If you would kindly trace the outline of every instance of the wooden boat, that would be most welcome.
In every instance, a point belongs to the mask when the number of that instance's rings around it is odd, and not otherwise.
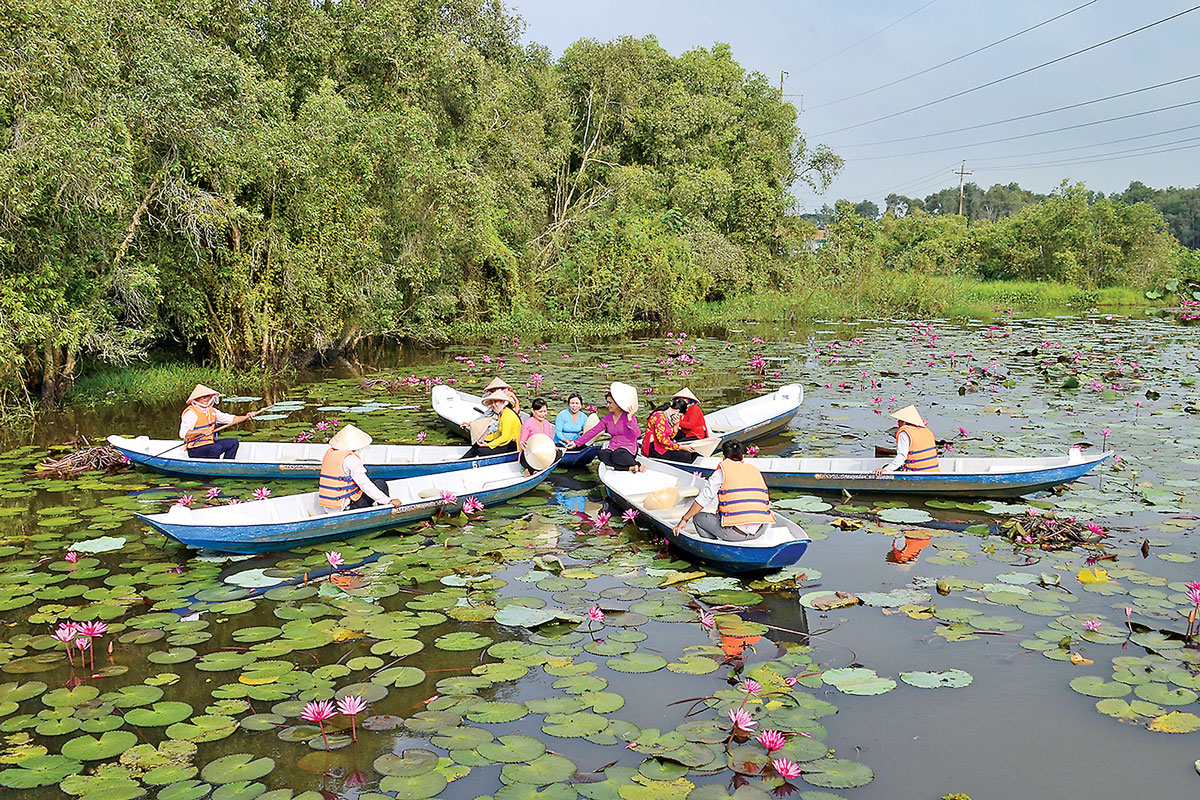
[[[189,458],[180,440],[159,440],[142,436],[131,439],[115,435],[107,437],[109,443],[136,464],[166,474],[198,478],[306,479],[316,481],[320,472],[321,460],[328,448],[326,444],[309,443],[241,441],[236,460]],[[360,453],[371,477],[388,480],[478,468],[518,461],[518,454],[512,453],[469,459],[462,458],[469,448],[465,446],[395,445],[371,444]]]
[[[599,466],[599,476],[610,498],[618,505],[639,510],[638,521],[644,521],[677,548],[698,560],[729,572],[751,572],[775,570],[792,565],[802,557],[810,542],[809,537],[799,525],[776,512],[776,521],[757,538],[741,542],[730,542],[701,538],[691,523],[678,535],[672,530],[693,502],[704,479],[675,466],[654,462],[647,464],[647,471],[640,473],[614,470],[604,465]],[[681,497],[675,508],[649,511],[643,504],[648,494],[666,487],[676,487]]]
[[[939,458],[940,472],[892,472],[874,476],[872,470],[890,463],[889,458],[746,458],[746,462],[759,468],[769,488],[859,493],[916,494],[943,497],[1014,497],[1049,488],[1078,479],[1111,456],[1113,451],[1087,456],[1073,448],[1067,455],[1058,457],[997,458],[965,457]],[[698,459],[684,468],[706,478],[716,469],[721,459],[713,457]]]
[[[486,413],[481,396],[468,394],[445,385],[433,386],[431,394],[431,402],[433,410],[442,420],[446,428],[457,435],[467,438],[469,434],[463,423],[469,423]],[[582,467],[591,461],[599,450],[599,446],[590,445],[583,448],[566,451],[561,458],[560,465],[564,467]],[[522,421],[529,417],[523,411],[521,415]]]
[[[430,518],[444,508],[457,512],[466,498],[473,497],[486,505],[493,505],[521,495],[537,486],[556,465],[525,478],[515,462],[447,473],[392,480],[388,482],[388,495],[405,503],[393,513],[392,506],[376,506],[350,511],[328,513],[318,505],[316,492],[196,509],[176,505],[164,513],[137,516],[153,528],[190,547],[245,554],[259,554],[347,538],[373,530],[395,527]],[[443,496],[445,491],[457,498],[448,504]]]
[[[798,411],[805,397],[801,384],[788,384],[774,392],[705,414],[710,437],[719,438],[721,442],[735,440],[746,442],[772,435],[784,430]]]

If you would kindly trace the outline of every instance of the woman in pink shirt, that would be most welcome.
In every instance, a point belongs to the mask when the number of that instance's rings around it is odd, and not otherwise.
[[[647,468],[637,462],[637,451],[642,432],[635,416],[638,408],[637,389],[627,384],[615,382],[610,385],[605,397],[609,413],[595,426],[567,445],[567,449],[575,449],[586,444],[603,432],[607,432],[610,438],[604,449],[600,451],[597,457],[601,462],[614,469],[641,473]]]
[[[518,442],[518,450],[521,454],[519,462],[525,474],[528,475],[535,471],[527,462],[525,456],[525,444],[530,437],[537,433],[545,434],[553,440],[554,425],[548,421],[548,404],[543,398],[538,397],[533,400],[530,406],[531,416],[525,420],[521,427]]]

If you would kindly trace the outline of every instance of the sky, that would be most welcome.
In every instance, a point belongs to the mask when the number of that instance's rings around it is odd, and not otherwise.
[[[966,179],[984,187],[1012,182],[1045,194],[1067,180],[1107,194],[1124,190],[1134,179],[1155,187],[1200,185],[1200,20],[1200,9],[1187,0],[1008,0],[864,0],[860,2],[665,0],[610,0],[582,3],[571,0],[506,0],[509,9],[526,21],[525,40],[548,46],[556,57],[575,40],[654,35],[672,55],[723,41],[745,69],[762,73],[777,87],[783,70],[785,99],[799,109],[798,126],[810,146],[825,142],[847,161],[823,196],[799,184],[792,189],[806,212],[838,199],[882,201],[890,193],[919,197],[959,183],[958,170],[965,161]],[[1130,32],[1181,12],[1189,12],[1137,33]],[[1040,113],[1085,102],[1081,107]],[[1125,97],[1087,103],[1127,92]]]

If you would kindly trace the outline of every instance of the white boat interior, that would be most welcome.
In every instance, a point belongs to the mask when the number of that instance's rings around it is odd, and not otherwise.
[[[1024,473],[1075,465],[1097,460],[1104,454],[1086,457],[1078,450],[1072,449],[1067,455],[1054,457],[1023,457],[1001,458],[967,457],[939,457],[939,472],[926,474],[979,475]],[[751,464],[763,472],[779,473],[870,474],[874,469],[887,465],[893,459],[879,458],[810,457],[806,458],[774,457],[745,458],[746,463]],[[722,459],[715,457],[697,458],[693,466],[714,470]],[[902,475],[909,473],[892,473]]]
[[[323,517],[347,516],[380,509],[376,506],[350,511],[329,511],[317,503],[318,492],[306,493],[228,505],[197,508],[174,505],[167,512],[150,516],[154,520],[179,525],[230,527],[292,523]],[[451,472],[387,481],[389,497],[402,500],[405,506],[440,499],[446,491],[461,499],[487,491],[506,487],[526,480],[519,465],[514,462]]]
[[[646,472],[638,473],[614,470],[602,464],[599,469],[600,477],[607,488],[644,514],[654,518],[670,527],[674,527],[695,500],[704,479],[666,465],[650,464]],[[691,522],[683,531],[682,535],[699,542],[761,548],[770,548],[792,541],[808,538],[800,526],[776,513],[776,522],[769,526],[754,539],[735,542],[724,542],[700,537]],[[679,501],[674,507],[660,510],[647,510],[644,503],[650,493],[673,486],[679,493]],[[714,506],[705,510],[711,512],[717,511]]]
[[[469,423],[487,413],[480,396],[468,394],[445,385],[433,386],[431,394],[431,404],[434,412],[449,422],[456,424]],[[523,411],[519,415],[523,421],[528,418],[528,414]]]
[[[789,411],[795,411],[803,401],[804,393],[801,384],[789,384],[772,393],[714,411],[705,415],[705,421],[711,435],[720,436],[755,425]]]
[[[438,463],[460,459],[470,449],[465,446],[372,444],[358,452],[366,466]],[[258,442],[242,440],[235,461],[246,463],[277,464],[319,464],[329,447],[324,443]],[[115,446],[149,456],[202,462],[222,459],[193,459],[187,455],[181,440],[157,439],[141,436],[131,439],[118,436],[109,436],[108,441]]]

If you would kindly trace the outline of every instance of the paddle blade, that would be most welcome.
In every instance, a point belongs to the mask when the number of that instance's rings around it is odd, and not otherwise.
[[[718,437],[710,437],[693,441],[686,443],[690,446],[697,452],[700,457],[710,457],[720,444],[722,440]]]

